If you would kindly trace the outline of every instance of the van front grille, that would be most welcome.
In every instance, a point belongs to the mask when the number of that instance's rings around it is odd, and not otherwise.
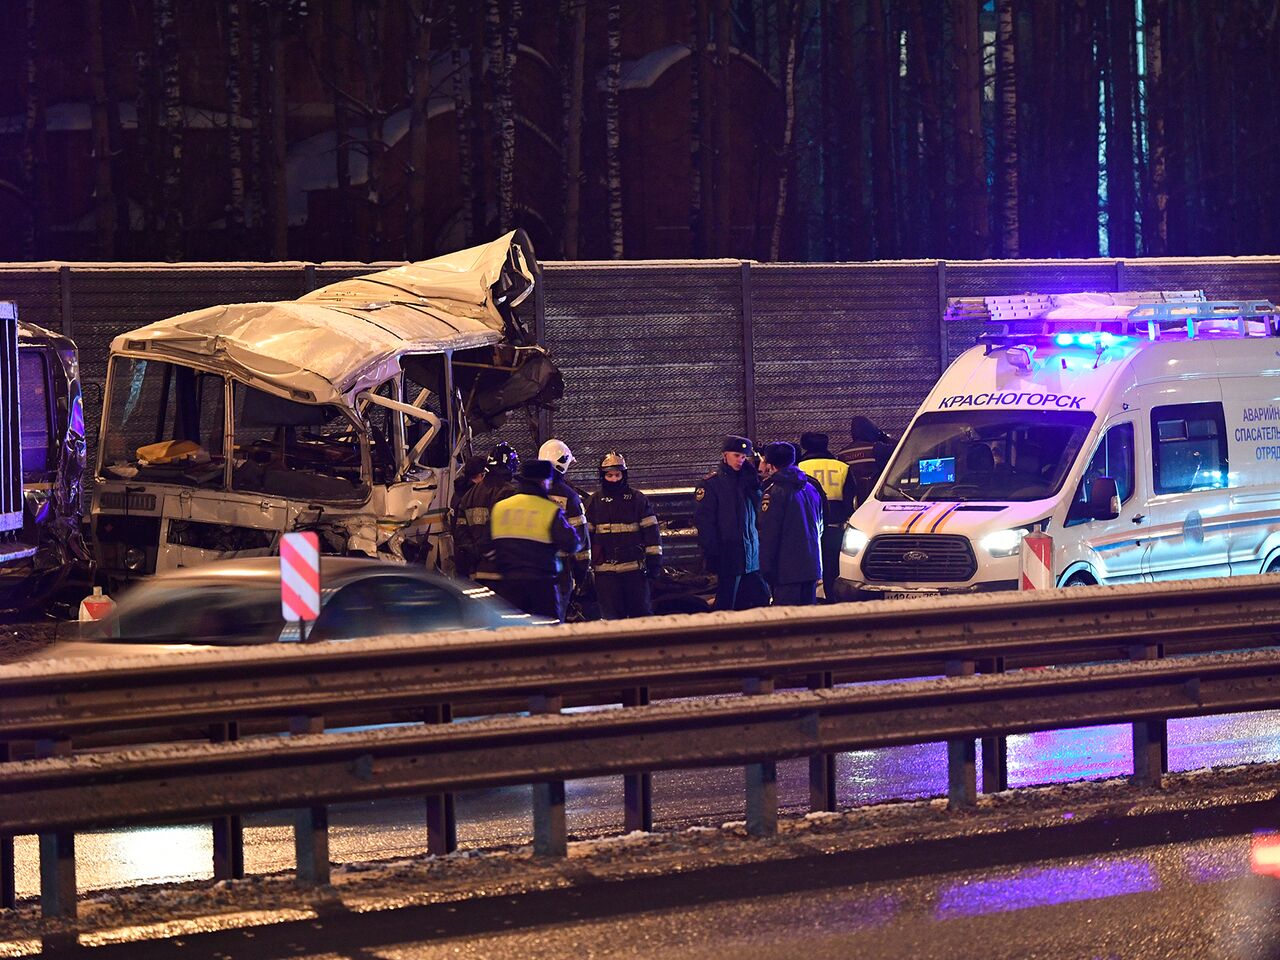
[[[969,539],[963,536],[935,534],[912,535],[908,534],[889,534],[876,537],[869,544],[861,566],[867,581],[902,583],[919,582],[967,582],[976,572],[977,565]]]

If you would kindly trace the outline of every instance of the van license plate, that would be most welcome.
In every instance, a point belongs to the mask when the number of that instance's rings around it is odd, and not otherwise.
[[[894,592],[885,592],[883,595],[884,599],[907,599],[919,597],[934,596],[940,596],[942,591],[896,591]]]

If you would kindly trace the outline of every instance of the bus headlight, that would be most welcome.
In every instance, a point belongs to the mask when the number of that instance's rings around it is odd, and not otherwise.
[[[855,557],[869,542],[869,538],[867,534],[851,526],[847,526],[844,530],[841,549],[844,554]]]
[[[1019,553],[1022,540],[1030,530],[1024,528],[1015,528],[995,531],[984,536],[979,542],[981,548],[994,558],[1007,558]]]

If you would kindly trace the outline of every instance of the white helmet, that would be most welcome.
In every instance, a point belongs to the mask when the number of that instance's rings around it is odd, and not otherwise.
[[[538,452],[538,459],[551,461],[558,473],[564,474],[575,459],[569,447],[563,441],[553,438],[543,443]]]

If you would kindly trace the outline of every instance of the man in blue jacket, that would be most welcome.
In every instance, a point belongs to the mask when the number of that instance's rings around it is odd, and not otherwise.
[[[790,443],[778,442],[766,447],[766,462],[773,470],[767,490],[763,496],[759,517],[760,543],[760,569],[771,587],[775,605],[812,605],[816,603],[816,586],[823,573],[821,544],[823,528],[823,498],[804,472],[795,466],[795,449]]]
[[[695,489],[696,503],[694,521],[708,571],[718,576],[715,610],[728,610],[755,604],[746,596],[739,598],[739,590],[745,580],[753,576],[759,581],[759,543],[757,520],[762,495],[758,473],[751,458],[755,455],[750,439],[738,436],[726,436],[722,445],[722,460],[717,469],[703,477]]]

